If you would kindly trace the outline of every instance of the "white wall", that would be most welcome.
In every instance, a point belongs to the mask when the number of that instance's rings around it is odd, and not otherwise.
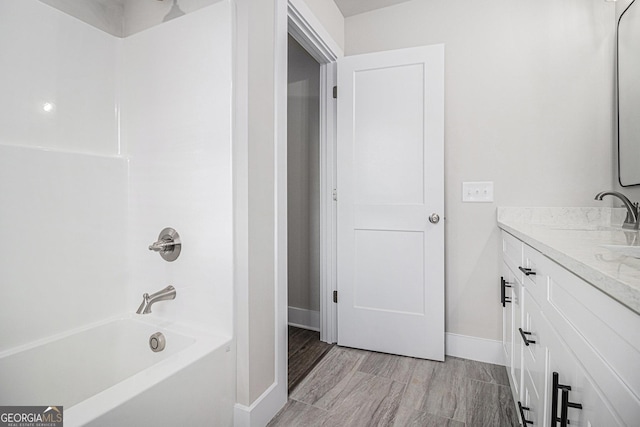
[[[287,132],[288,143],[287,152],[288,176],[288,306],[318,312],[320,308],[319,296],[320,266],[320,231],[319,216],[320,212],[319,153],[319,120],[320,66],[293,38],[289,37],[288,63]]]
[[[167,319],[205,327],[210,332],[231,336],[233,324],[231,135],[231,14],[229,2],[222,2],[129,37],[123,40],[122,126],[123,142],[130,160],[129,199],[130,279],[128,285],[128,305],[131,311],[137,308],[144,292],[152,293],[170,284],[177,288],[176,300],[153,305],[153,313]],[[182,252],[176,261],[169,263],[147,249],[164,227],[174,227],[182,238]]]
[[[276,339],[287,332],[284,324],[276,337],[276,257],[275,244],[276,208],[274,204],[275,150],[276,131],[286,132],[275,127],[275,67],[276,5],[278,5],[278,18],[286,17],[286,4],[279,0],[236,0],[236,27],[234,96],[235,104],[233,159],[234,193],[234,254],[235,260],[234,279],[236,294],[236,331],[238,359],[237,384],[237,416],[250,417],[251,406],[265,391],[283,387],[282,404],[286,401],[286,373],[284,384],[276,384],[276,374],[281,375],[280,360],[276,360]],[[282,79],[287,80],[282,69]]]
[[[310,10],[328,33],[338,45],[344,51],[345,43],[345,35],[344,31],[345,25],[344,17],[333,0],[301,0],[308,6]]]
[[[172,321],[188,323],[231,337],[233,326],[231,130],[232,51],[231,10],[229,2],[221,2],[123,40],[110,35],[38,1],[0,2],[1,92],[6,94],[0,136],[0,232],[13,242],[1,265],[4,296],[0,303],[0,319],[7,327],[0,329],[0,350],[122,313],[136,311],[144,292],[152,292],[173,283],[178,293],[177,300],[154,305],[153,313]],[[169,264],[147,249],[163,227],[174,226],[183,236],[183,252],[178,260]],[[42,108],[43,100],[55,103],[55,109],[47,114]],[[130,160],[118,155],[121,149]],[[123,144],[120,148],[120,125]]]
[[[178,17],[172,1],[168,0],[162,1],[118,0],[36,0],[47,4],[105,32],[117,37],[126,37],[155,26],[160,25],[164,22]],[[177,5],[179,10],[187,14],[222,0],[180,0]]]
[[[56,8],[96,28],[115,36],[122,37],[123,32],[124,0],[85,0],[81,1],[71,0],[37,0]]]
[[[173,5],[173,1],[168,0],[158,1],[122,0],[124,5],[124,10],[122,30],[122,36],[126,37],[155,26],[161,25],[168,14],[172,11]],[[222,0],[179,0],[178,5],[179,9],[186,14],[190,13]]]
[[[5,246],[0,264],[2,291],[0,302],[0,351],[105,318],[125,310],[126,195],[127,161],[118,157],[116,102],[116,61],[118,40],[42,3],[35,1],[0,1],[0,92],[3,96],[0,112],[0,230]],[[47,113],[43,108],[45,101],[56,106]]]
[[[0,53],[0,92],[2,96],[0,107],[0,128],[2,144],[111,155],[118,153],[116,101],[116,61],[119,40],[36,0],[23,1],[0,1]],[[49,113],[44,111],[44,103],[51,103],[55,109]]]
[[[0,263],[2,290],[0,301],[0,351],[100,320],[126,310],[125,284],[126,244],[125,236],[126,176],[126,161],[115,157],[69,153],[0,145],[0,231],[5,246]]]
[[[347,55],[444,42],[446,47],[445,70],[446,315],[447,332],[499,340],[501,336],[501,308],[499,304],[499,234],[495,218],[496,206],[594,206],[594,194],[611,186],[614,19],[615,4],[597,0],[545,0],[533,2],[450,0],[415,0],[345,19],[345,50]],[[488,204],[461,203],[461,182],[494,181],[496,202]]]

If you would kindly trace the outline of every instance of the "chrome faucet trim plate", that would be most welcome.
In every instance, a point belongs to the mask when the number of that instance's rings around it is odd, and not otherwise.
[[[181,242],[180,237],[177,231],[171,227],[167,227],[161,231],[156,242],[153,243],[147,248],[151,251],[158,252],[163,259],[170,262],[176,260],[180,254],[181,250]]]

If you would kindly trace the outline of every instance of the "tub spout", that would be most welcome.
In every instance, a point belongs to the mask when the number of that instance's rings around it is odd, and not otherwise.
[[[138,314],[142,314],[149,301],[149,295],[148,293],[144,293],[143,296],[143,300],[138,309],[136,312]]]
[[[176,289],[170,285],[165,288],[161,290],[150,295],[147,293],[143,293],[143,300],[136,312],[138,314],[148,314],[152,312],[151,308],[153,304],[159,301],[171,300],[175,299],[176,295]]]

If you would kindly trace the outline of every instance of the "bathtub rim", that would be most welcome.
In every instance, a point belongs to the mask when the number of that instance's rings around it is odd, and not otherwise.
[[[206,332],[201,325],[171,321],[152,315],[139,315],[132,313],[121,313],[103,319],[40,338],[0,351],[0,359],[35,348],[102,326],[118,321],[125,320],[131,320],[151,326],[157,327],[195,339],[209,337],[225,337],[230,340],[232,335],[220,334],[214,334]]]
[[[231,336],[216,335],[205,332],[196,325],[184,324],[152,316],[144,316],[128,313],[124,313],[37,340],[0,352],[0,359],[26,351],[112,323],[120,321],[132,321],[190,338],[195,341],[182,350],[144,369],[72,406],[64,408],[64,423],[71,426],[87,424],[130,400],[204,357],[217,351],[228,352],[232,350],[233,340]]]

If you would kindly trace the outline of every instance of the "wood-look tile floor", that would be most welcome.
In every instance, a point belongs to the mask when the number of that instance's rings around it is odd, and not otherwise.
[[[451,357],[447,357],[444,363],[358,350],[335,346],[291,393],[287,405],[270,421],[269,426],[413,426],[492,427],[519,426],[515,409],[512,399],[506,369],[500,366]]]
[[[318,363],[332,347],[332,345],[320,341],[320,333],[291,326],[290,326],[288,328],[288,389],[290,393]]]

